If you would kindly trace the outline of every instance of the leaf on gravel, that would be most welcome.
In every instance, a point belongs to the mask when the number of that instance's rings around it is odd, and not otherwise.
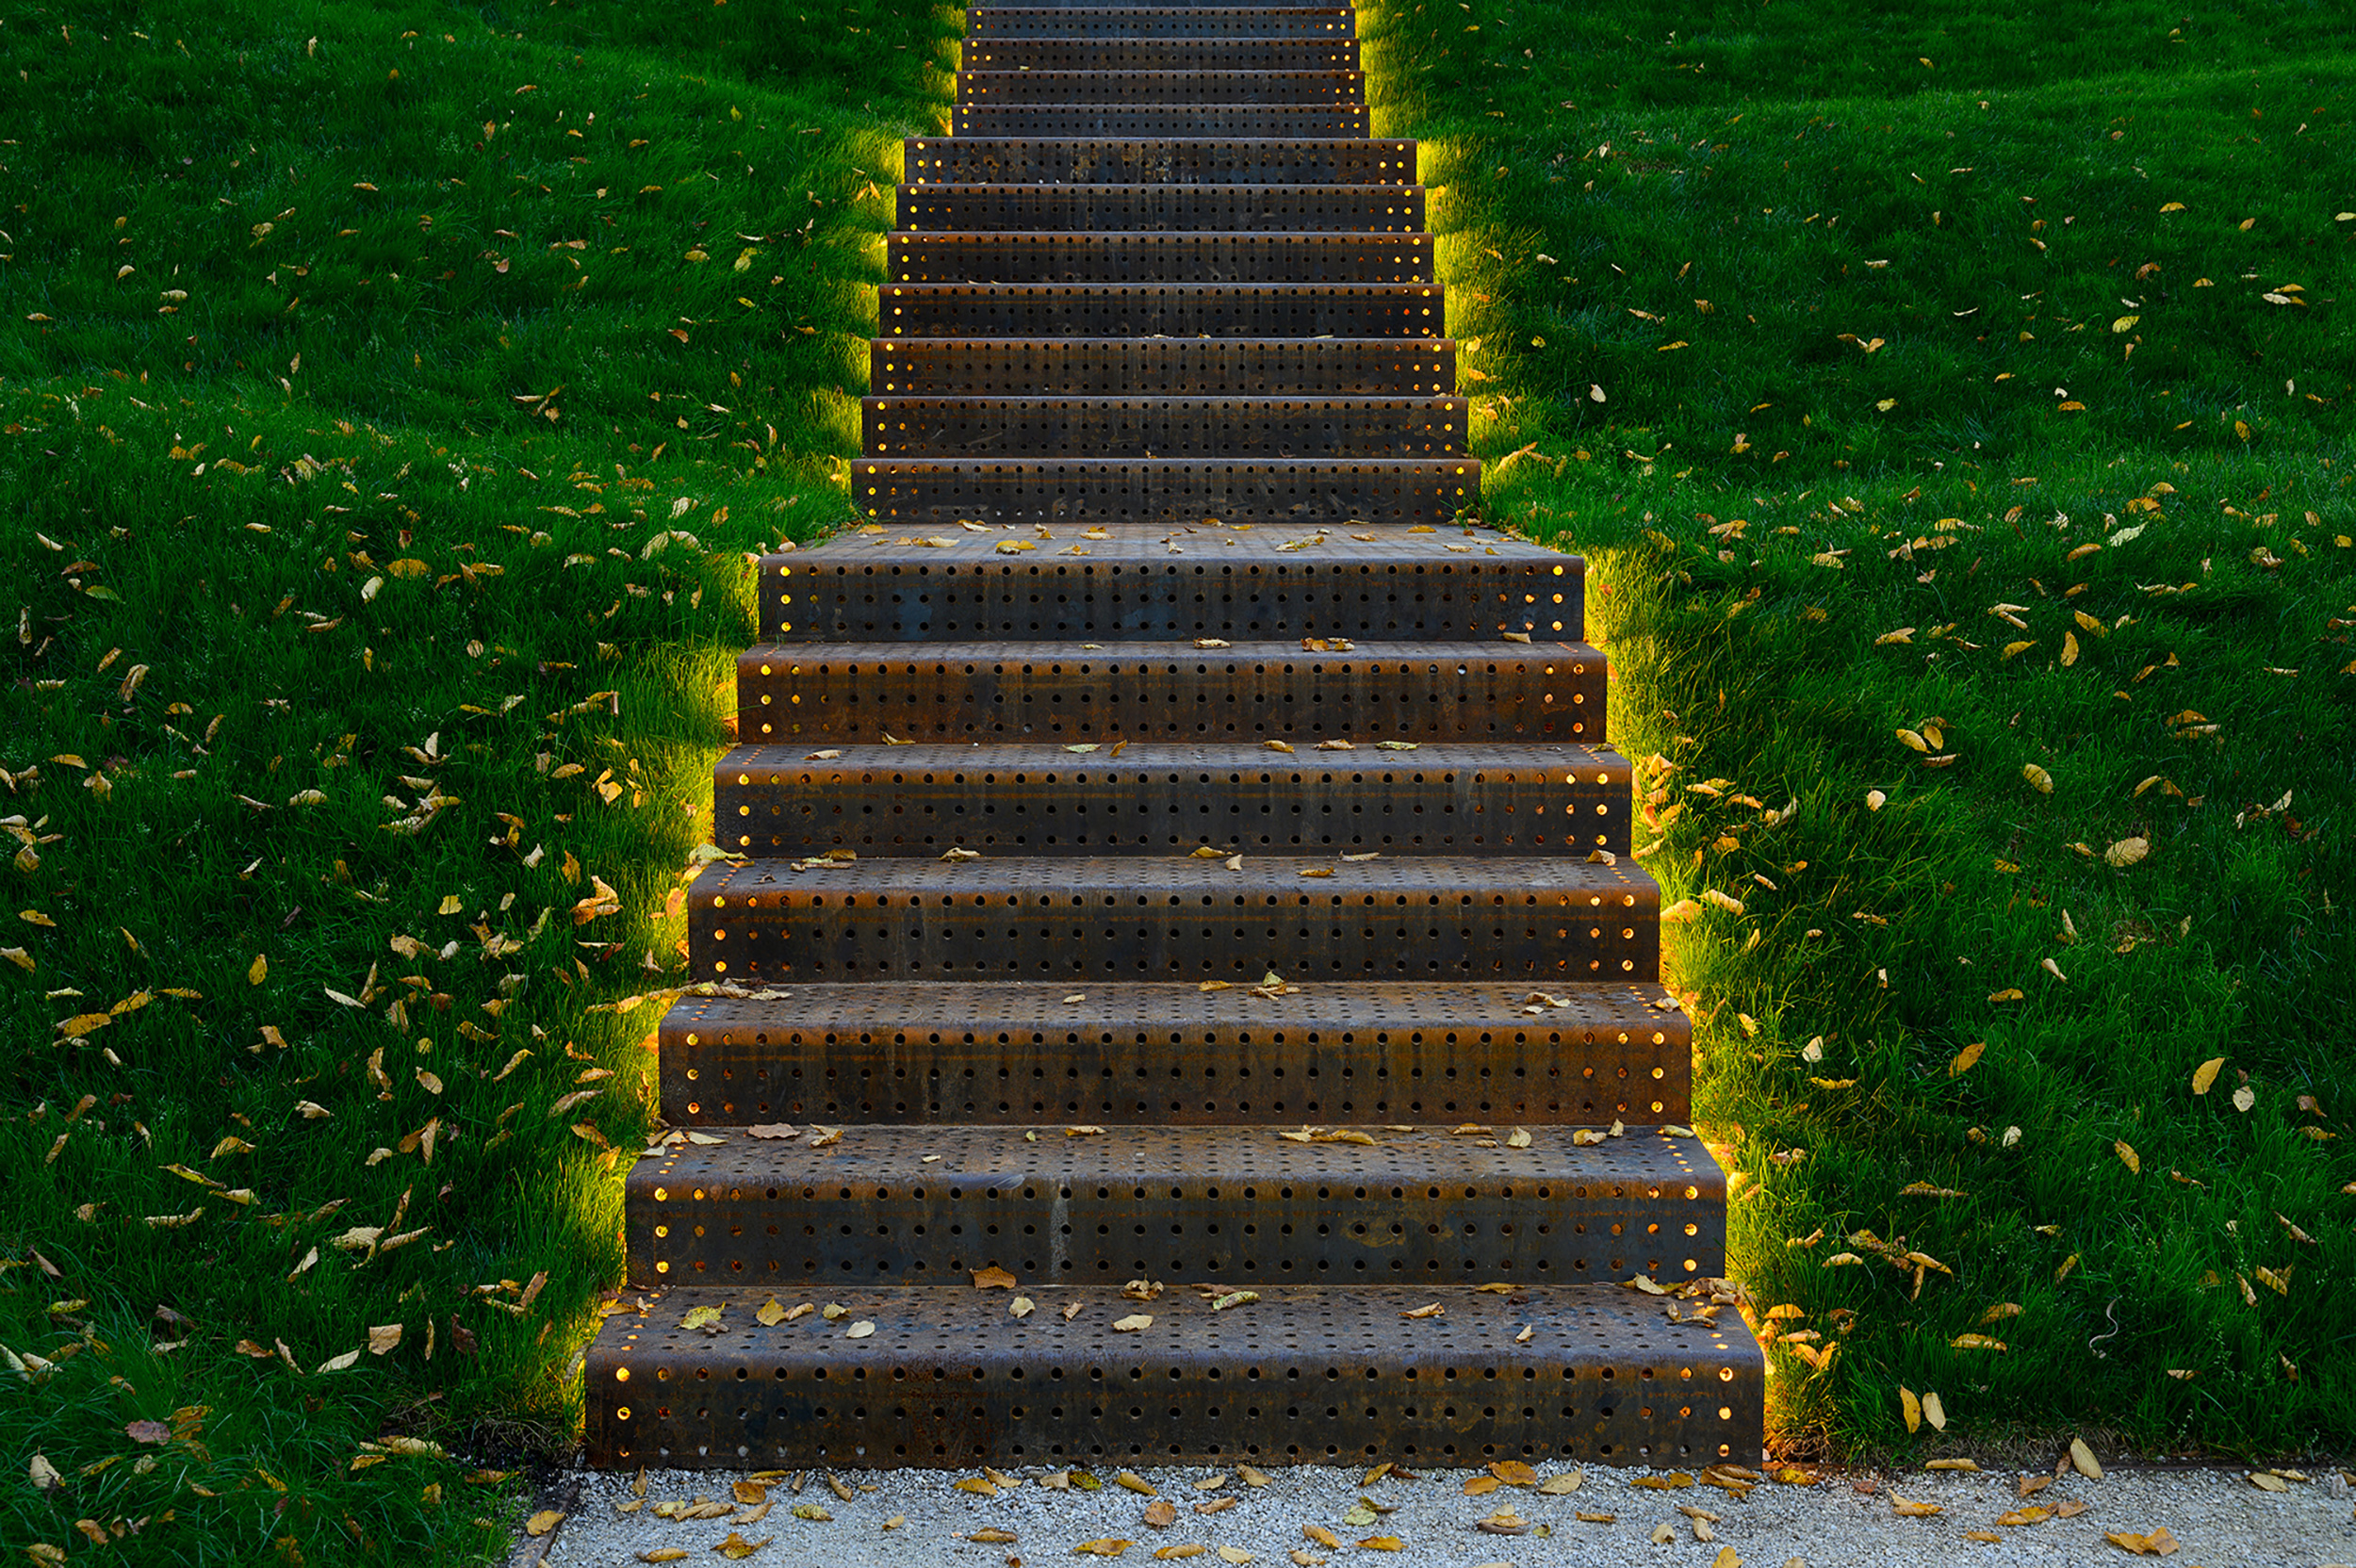
[[[1118,1538],[1103,1538],[1081,1543],[1073,1548],[1073,1555],[1085,1555],[1109,1558],[1121,1556],[1133,1543],[1129,1540]]]
[[[1616,1512],[1602,1512],[1576,1511],[1575,1518],[1579,1522],[1609,1525],[1616,1523]]]
[[[1492,1462],[1487,1467],[1491,1475],[1506,1485],[1520,1487],[1535,1486],[1537,1479],[1534,1470],[1526,1462],[1512,1461]]]
[[[1304,1538],[1330,1550],[1339,1548],[1341,1544],[1340,1539],[1334,1532],[1320,1526],[1304,1526],[1302,1531]]]
[[[1132,1492],[1149,1497],[1158,1497],[1158,1490],[1150,1482],[1132,1472],[1124,1470],[1117,1474],[1113,1480],[1115,1484]]]
[[[1664,1491],[1690,1489],[1695,1484],[1693,1475],[1679,1471],[1663,1476],[1643,1476],[1632,1478],[1629,1483],[1632,1488]]]
[[[1115,1332],[1137,1332],[1151,1326],[1154,1320],[1153,1315],[1134,1314],[1116,1320],[1112,1326]]]
[[[1248,1564],[1254,1560],[1253,1554],[1245,1549],[1229,1545],[1224,1545],[1218,1548],[1217,1554],[1223,1562],[1230,1564]]]
[[[1363,1527],[1374,1525],[1381,1517],[1369,1499],[1362,1497],[1343,1517],[1344,1524],[1355,1527]]]
[[[1925,1470],[1979,1474],[1980,1468],[1974,1460],[1960,1459],[1937,1459],[1926,1462]]]
[[[987,1527],[965,1535],[964,1539],[974,1543],[999,1544],[1015,1543],[1018,1539],[1017,1532],[994,1527]]]
[[[1583,1482],[1583,1470],[1576,1470],[1561,1476],[1554,1477],[1538,1485],[1536,1491],[1543,1495],[1563,1495],[1579,1489]]]
[[[742,1560],[769,1544],[774,1537],[765,1537],[758,1541],[747,1541],[732,1529],[727,1538],[713,1546],[713,1551],[733,1560]]]
[[[2105,1532],[2105,1540],[2135,1555],[2171,1555],[2180,1549],[2180,1544],[2164,1527],[2146,1535],[2125,1532]]]
[[[1999,1516],[1995,1522],[1999,1527],[2017,1527],[2035,1526],[2053,1517],[2053,1510],[2041,1506],[2034,1506],[2030,1508],[2011,1511]]]
[[[1942,1506],[1927,1502],[1908,1501],[1893,1491],[1890,1494],[1894,1512],[1899,1516],[1909,1517],[1926,1517],[1938,1515],[1943,1512]]]
[[[995,1265],[973,1272],[972,1281],[976,1289],[1014,1289],[1018,1282],[1016,1277]]]
[[[1256,1489],[1265,1487],[1272,1483],[1273,1478],[1266,1473],[1248,1465],[1237,1464],[1235,1473],[1249,1486]]]
[[[814,1522],[831,1522],[833,1515],[822,1506],[815,1503],[802,1503],[794,1506],[791,1511],[792,1516],[798,1519]]]
[[[1356,1544],[1362,1549],[1389,1552],[1403,1551],[1405,1544],[1401,1538],[1389,1535],[1378,1535],[1360,1540]]]
[[[1200,1544],[1174,1544],[1156,1549],[1152,1556],[1158,1560],[1185,1560],[1205,1555],[1207,1548]]]
[[[1716,1558],[1713,1561],[1712,1568],[1742,1568],[1742,1560],[1732,1546],[1722,1546]]]
[[[953,1489],[987,1497],[995,1497],[998,1494],[998,1489],[990,1480],[981,1478],[961,1478],[953,1483]]]
[[[667,1563],[684,1560],[690,1556],[687,1550],[678,1547],[660,1547],[636,1554],[638,1560],[650,1563]]]
[[[532,1514],[526,1522],[525,1527],[527,1535],[534,1537],[545,1536],[554,1529],[565,1516],[562,1511],[544,1510]]]
[[[758,1506],[766,1498],[767,1487],[761,1483],[748,1479],[740,1479],[733,1482],[730,1489],[731,1495],[738,1504],[744,1507]]]
[[[1486,1495],[1498,1490],[1503,1483],[1495,1477],[1486,1475],[1476,1475],[1465,1478],[1463,1484],[1463,1494],[1469,1496]]]
[[[1166,1498],[1156,1498],[1145,1507],[1141,1519],[1147,1526],[1156,1528],[1167,1528],[1175,1523],[1177,1516],[1176,1506]]]

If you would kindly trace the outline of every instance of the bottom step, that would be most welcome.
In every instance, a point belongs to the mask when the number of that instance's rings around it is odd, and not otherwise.
[[[1458,1465],[1550,1458],[1642,1464],[1754,1461],[1763,1427],[1764,1356],[1731,1304],[1712,1322],[1670,1323],[1662,1299],[1603,1283],[1484,1293],[1470,1287],[1267,1287],[1256,1300],[1214,1313],[1206,1286],[1174,1285],[1148,1303],[1105,1289],[1029,1288],[1034,1310],[1016,1319],[1011,1292],[957,1287],[842,1288],[806,1299],[839,1314],[761,1325],[765,1291],[675,1288],[604,1322],[586,1357],[587,1448],[592,1465],[752,1469],[822,1464],[873,1468],[1200,1460]],[[685,1320],[699,1308],[721,1308],[716,1321],[691,1330]],[[807,1298],[792,1292],[773,1298],[790,1312]],[[1444,1313],[1419,1320],[1406,1315],[1435,1303]],[[1115,1326],[1137,1315],[1152,1321],[1132,1332]]]

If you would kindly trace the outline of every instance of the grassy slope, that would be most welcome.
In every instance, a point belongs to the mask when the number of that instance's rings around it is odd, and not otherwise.
[[[1751,1188],[1735,1205],[1736,1260],[1758,1296],[1840,1348],[1825,1369],[1778,1348],[1775,1420],[1788,1439],[1872,1451],[1907,1445],[1897,1387],[1937,1392],[1970,1442],[2083,1424],[2147,1444],[2284,1451],[2356,1439],[2356,1370],[2338,1303],[2356,1265],[2356,1151],[2337,1135],[2356,1087],[2356,939],[2350,928],[2356,556],[2348,469],[2356,340],[2344,324],[2356,228],[2332,175],[2356,155],[2356,60],[2329,7],[2241,7],[2180,24],[2155,5],[2053,8],[1546,7],[1407,0],[1383,7],[1370,52],[1390,88],[1377,128],[1426,138],[1426,181],[1442,185],[1454,331],[1473,338],[1492,514],[1588,553],[1619,677],[1614,734],[1649,767],[1654,868],[1673,899],[1728,894],[1741,913],[1701,901],[1671,944],[1675,979],[1701,993],[1701,1113]],[[1920,1292],[1857,1232],[1938,1259]],[[1949,763],[1932,769],[1895,734],[1936,721]],[[2150,858],[2118,869],[2103,852],[2145,839]],[[2205,1097],[2191,1079],[2212,1057],[2226,1063]],[[2008,1350],[1952,1348],[1977,1331]]]
[[[85,1550],[94,1528],[147,1561],[464,1561],[500,1552],[515,1487],[466,1485],[456,1462],[407,1457],[351,1469],[361,1443],[397,1430],[491,1459],[568,1440],[578,1415],[571,1358],[621,1260],[614,1159],[646,1125],[652,1011],[584,1011],[660,984],[681,931],[664,906],[706,813],[728,649],[751,635],[740,551],[837,521],[875,266],[902,132],[936,129],[948,24],[901,8],[639,3],[514,8],[284,3],[19,8],[0,31],[0,68],[24,83],[0,114],[0,809],[15,831],[1,967],[0,1347],[55,1366],[28,1380],[0,1371],[0,1544]],[[356,1227],[422,1234],[394,1250],[337,1247]],[[319,1370],[399,1323],[398,1348]],[[48,1495],[26,1478],[38,1452],[66,1477]]]

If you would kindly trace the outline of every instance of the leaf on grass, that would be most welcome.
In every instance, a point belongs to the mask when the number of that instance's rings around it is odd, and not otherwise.
[[[2204,1061],[2194,1071],[2191,1082],[2193,1092],[2197,1095],[2204,1096],[2211,1090],[2226,1059],[2219,1057]]]
[[[1934,1391],[1922,1396],[1921,1405],[1924,1420],[1936,1429],[1943,1431],[1946,1428],[1947,1420],[1940,1396]]]
[[[1986,1042],[1974,1042],[1964,1047],[1950,1063],[1948,1076],[1953,1078],[1970,1070],[1980,1059],[1986,1049]]]
[[[2140,1175],[2140,1159],[2135,1150],[2122,1139],[2114,1142],[2114,1150],[2119,1158],[2126,1167],[2132,1174]]]

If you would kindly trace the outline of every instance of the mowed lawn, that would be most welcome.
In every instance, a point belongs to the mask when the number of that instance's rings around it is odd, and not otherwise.
[[[1667,963],[1699,1021],[1697,1113],[1735,1174],[1734,1260],[1770,1335],[1775,1439],[1792,1453],[2037,1455],[2071,1430],[2134,1448],[2257,1454],[2338,1448],[2356,1434],[2356,1357],[2342,1311],[2356,1266],[2355,816],[2356,558],[2349,410],[2356,400],[2356,47],[2336,8],[2104,6],[1506,5],[1385,2],[1369,25],[1380,133],[1421,136],[1488,479],[1490,515],[1587,555],[1616,675],[1613,735],[1642,763],[1647,865],[1678,916]],[[1905,1394],[1939,1393],[1947,1428],[1913,1427]]]
[[[650,1037],[684,933],[673,901],[708,819],[711,761],[727,740],[729,654],[752,638],[745,551],[839,525],[901,135],[940,129],[956,18],[918,8],[622,3],[499,6],[234,3],[17,7],[0,26],[0,737],[1,1044],[8,1064],[0,1125],[0,1547],[154,1563],[474,1562],[503,1554],[533,1461],[568,1452],[579,1426],[577,1355],[622,1266],[618,1180],[652,1113]]]

